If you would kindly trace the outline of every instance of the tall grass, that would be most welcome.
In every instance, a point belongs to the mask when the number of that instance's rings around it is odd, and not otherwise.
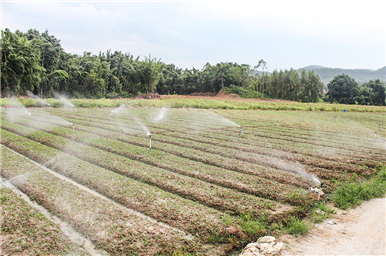
[[[143,100],[121,99],[73,99],[69,101],[77,107],[89,108],[116,107],[125,104],[136,107],[160,107],[183,108],[221,109],[252,110],[282,110],[315,111],[336,111],[341,112],[345,109],[350,112],[386,112],[386,108],[379,106],[346,105],[341,104],[319,103],[301,103],[295,102],[289,103],[269,101],[264,101],[246,100],[242,101],[238,100],[225,100],[203,99],[187,99],[169,98],[171,99],[157,100]],[[26,107],[38,107],[38,101],[30,98],[19,98],[20,102]],[[52,107],[61,107],[61,103],[59,99],[53,99],[49,98],[44,100],[51,104]],[[2,98],[0,101],[1,106],[12,104],[12,100]]]
[[[365,182],[354,182],[345,184],[338,188],[330,197],[336,206],[342,209],[347,209],[356,206],[360,204],[364,201],[385,196],[386,192],[386,167],[384,167],[382,171],[379,172],[377,176]]]

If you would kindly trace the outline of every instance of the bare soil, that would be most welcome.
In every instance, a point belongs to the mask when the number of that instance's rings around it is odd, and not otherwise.
[[[271,99],[251,98],[241,98],[239,95],[235,94],[229,94],[219,93],[216,95],[212,95],[205,93],[201,94],[195,93],[196,94],[188,95],[160,95],[160,100],[167,99],[200,99],[221,100],[228,100],[243,101],[264,102],[271,102],[292,103],[298,103],[295,101],[284,100],[276,99]]]
[[[279,239],[287,244],[281,255],[386,255],[385,247],[386,205],[386,197],[365,202],[357,208],[346,211],[335,209],[337,213],[335,218],[327,220],[319,224],[306,235],[297,238],[289,235],[282,235]]]

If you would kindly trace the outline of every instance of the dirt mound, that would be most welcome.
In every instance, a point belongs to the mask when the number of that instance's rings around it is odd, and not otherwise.
[[[236,99],[240,99],[242,98],[238,95],[233,93],[226,94],[223,92],[219,92],[216,96],[216,97],[223,98],[229,98]]]
[[[160,99],[160,95],[157,93],[149,93],[147,94],[142,94],[134,98],[135,99]]]
[[[216,96],[216,93],[214,92],[197,92],[187,95],[190,96],[208,96],[212,97]]]

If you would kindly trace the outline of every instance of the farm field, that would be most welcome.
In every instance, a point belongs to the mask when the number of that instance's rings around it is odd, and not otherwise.
[[[354,112],[230,110],[214,109],[130,107],[122,106],[118,108],[36,108],[9,109],[6,115],[1,114],[1,135],[2,153],[1,176],[91,240],[95,246],[110,254],[158,255],[197,255],[226,255],[263,235],[270,235],[273,231],[290,232],[293,224],[298,221],[315,221],[315,212],[336,188],[344,182],[365,180],[375,175],[381,166],[386,165],[385,142],[385,112]],[[90,193],[48,172],[43,168],[33,164],[29,159],[33,160],[95,193]],[[318,197],[308,191],[310,187],[320,187],[322,181],[325,194],[318,202]],[[14,177],[23,177],[22,182]],[[17,156],[14,151],[26,157]]]

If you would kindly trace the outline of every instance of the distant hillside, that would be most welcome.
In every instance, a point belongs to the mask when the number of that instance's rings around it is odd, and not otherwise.
[[[303,69],[307,71],[309,70],[313,70],[317,73],[324,84],[327,85],[334,77],[343,73],[353,78],[358,82],[365,82],[371,80],[379,79],[382,81],[386,81],[386,66],[381,68],[377,70],[363,69],[349,69],[335,68],[331,68],[315,65],[311,65],[306,67],[296,70],[299,74]]]

